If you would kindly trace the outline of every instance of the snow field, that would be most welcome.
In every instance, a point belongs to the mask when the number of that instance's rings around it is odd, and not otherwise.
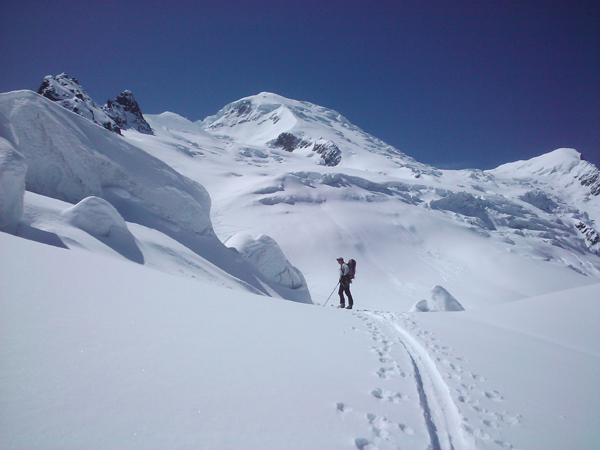
[[[65,448],[95,445],[104,448],[177,448],[200,445],[204,448],[284,448],[288,446],[311,448],[350,448],[370,425],[367,415],[377,410],[378,365],[370,343],[352,328],[361,326],[351,314],[341,315],[338,311],[270,299],[161,274],[129,262],[123,262],[76,249],[67,250],[41,245],[2,233],[0,237],[6,257],[2,259],[2,328],[1,350],[3,365],[3,445],[22,447]],[[418,437],[418,420],[412,424]]]
[[[28,91],[0,95],[0,132],[5,139],[0,164],[1,214],[14,236],[0,232],[0,448],[341,448],[367,450],[394,448],[596,448],[598,444],[598,311],[600,264],[592,250],[598,198],[580,177],[592,182],[596,173],[573,151],[565,149],[491,171],[441,171],[419,163],[354,126],[335,111],[267,93],[234,102],[202,125],[168,112],[149,117],[155,137],[126,130],[121,138]],[[337,256],[358,260],[357,277],[352,286],[356,311],[296,303],[324,303],[338,279]],[[313,142],[331,141],[342,155],[339,165],[329,168],[310,146],[291,153],[271,145],[282,131]],[[463,312],[402,313],[424,297],[439,310],[466,308]],[[24,198],[20,163],[14,151],[22,151],[30,167]],[[329,306],[338,302],[334,291]]]

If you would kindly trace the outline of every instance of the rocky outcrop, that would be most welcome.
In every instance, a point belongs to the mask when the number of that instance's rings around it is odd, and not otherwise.
[[[575,227],[580,231],[584,238],[587,247],[593,252],[600,253],[600,234],[590,226],[589,226],[582,222],[579,222]]]
[[[579,181],[580,181],[582,185],[590,188],[590,193],[595,196],[600,196],[600,170],[590,163],[589,163],[589,169],[579,177]]]
[[[120,129],[134,129],[145,134],[154,134],[152,129],[143,116],[140,108],[131,91],[125,90],[114,100],[108,100],[102,109],[117,125]]]
[[[300,148],[309,147],[310,143],[291,133],[284,132],[280,134],[276,140],[272,141],[272,143],[275,147],[279,147],[289,152],[293,152],[295,149]]]
[[[120,128],[112,118],[107,115],[103,108],[96,104],[92,98],[87,94],[79,84],[77,79],[69,77],[65,72],[56,76],[49,75],[45,77],[37,92],[41,95],[59,104],[63,107],[115,133],[120,134]]]
[[[39,94],[59,104],[65,108],[115,133],[120,134],[122,129],[133,129],[146,134],[153,134],[152,129],[143,116],[139,105],[130,91],[126,90],[119,94],[115,100],[108,100],[105,105],[99,106],[83,89],[76,78],[70,77],[65,73],[55,76],[47,75],[38,90]]]
[[[314,144],[313,150],[321,156],[322,160],[322,165],[331,166],[337,166],[341,162],[342,156],[342,152],[333,141],[329,140],[319,140]]]

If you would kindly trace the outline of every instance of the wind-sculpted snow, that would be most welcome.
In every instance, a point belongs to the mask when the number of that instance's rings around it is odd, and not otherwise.
[[[441,286],[438,285],[431,289],[431,300],[421,300],[412,307],[410,311],[413,312],[428,312],[435,311],[439,312],[450,311],[464,311],[464,307],[445,289]]]
[[[0,231],[15,233],[23,212],[23,201],[25,189],[25,177],[27,169],[27,165],[25,159],[13,146],[8,140],[0,137]],[[0,113],[0,127],[3,128],[6,123],[5,117]]]
[[[21,218],[17,208],[5,208],[17,223],[16,236],[0,232],[0,361],[0,393],[4,415],[0,425],[0,446],[183,448],[418,448],[423,449],[596,448],[598,440],[598,325],[600,196],[594,195],[594,169],[573,151],[563,150],[492,171],[436,169],[416,162],[357,128],[333,110],[268,94],[250,97],[227,107],[204,127],[170,112],[147,117],[155,136],[127,130],[119,137],[31,92],[0,95],[0,135],[7,148],[23,154],[28,167]],[[350,311],[274,300],[264,295],[320,305],[335,304],[340,257],[357,259],[361,270],[351,286],[355,307]],[[334,143],[343,156],[336,167],[319,164],[321,157],[308,146],[297,146],[290,152],[271,143],[285,132],[312,144],[320,139]],[[8,198],[23,198],[22,181],[15,177]],[[405,312],[413,305],[419,310],[463,312],[428,314]]]
[[[19,150],[25,155],[28,165],[26,180],[27,190],[73,203],[90,196],[110,198],[124,216],[144,222],[150,215],[194,233],[211,233],[209,213],[210,199],[206,191],[198,184],[181,176],[168,166],[118,137],[105,131],[31,92],[22,91],[1,95],[0,108],[10,122],[19,142]]]
[[[107,201],[97,197],[87,197],[76,205],[63,211],[61,214],[70,223],[80,229],[88,233],[125,257],[135,262],[142,264],[144,263],[144,258],[142,253],[136,243],[134,237],[129,230],[125,221],[116,209]]]
[[[261,235],[254,239],[250,236],[246,234],[238,234],[227,240],[225,244],[231,248],[235,248],[242,256],[253,264],[267,280],[281,287],[298,291],[298,296],[295,300],[304,303],[312,303],[307,287],[307,283],[302,274],[298,269],[291,265],[275,241],[267,235]]]

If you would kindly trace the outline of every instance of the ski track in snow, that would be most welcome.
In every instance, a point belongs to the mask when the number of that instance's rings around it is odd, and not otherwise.
[[[511,444],[503,440],[503,427],[520,425],[522,416],[488,410],[477,397],[499,404],[505,400],[500,393],[492,389],[481,388],[478,384],[488,382],[485,377],[472,372],[466,372],[460,364],[465,359],[451,356],[452,349],[441,345],[432,333],[425,331],[406,313],[366,311],[354,311],[355,316],[364,321],[370,331],[372,339],[379,344],[373,348],[384,365],[376,372],[379,377],[386,380],[398,376],[404,379],[413,378],[423,416],[423,427],[429,439],[427,448],[433,450],[468,450],[481,447],[492,448],[514,448]],[[406,435],[414,435],[420,432],[402,423],[395,423],[386,417],[370,413],[365,416],[373,434],[368,438],[360,436],[355,439],[355,446],[361,450],[375,450],[379,448],[395,448],[406,442]],[[376,399],[400,405],[410,398],[404,394],[376,387],[371,393]],[[404,348],[412,365],[412,370],[403,370],[392,354],[391,349],[394,344],[398,344]],[[471,419],[476,416],[478,424],[466,418],[461,412],[462,408],[469,410]],[[347,406],[338,402],[338,410],[343,411]]]

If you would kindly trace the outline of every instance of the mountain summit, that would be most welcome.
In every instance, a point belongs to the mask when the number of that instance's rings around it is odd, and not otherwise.
[[[120,135],[122,129],[134,129],[145,134],[153,134],[152,129],[143,117],[141,110],[131,91],[126,90],[119,94],[115,100],[108,100],[106,104],[101,107],[90,97],[80,85],[76,78],[69,77],[65,72],[56,76],[50,75],[46,76],[38,90],[38,94],[58,103],[65,108]]]
[[[367,133],[351,123],[342,115],[336,111],[304,101],[298,101],[268,92],[263,92],[257,95],[246,97],[227,105],[216,114],[208,117],[199,122],[207,131],[216,136],[229,139],[241,143],[272,148],[280,148],[289,152],[300,150],[307,154],[316,154],[321,157],[315,161],[320,165],[337,166],[343,160],[352,161],[356,155],[367,151],[389,156],[415,166],[425,167],[395,148]]]
[[[59,104],[63,107],[115,133],[120,134],[120,128],[115,122],[87,93],[80,85],[77,79],[70,77],[64,72],[56,76],[49,75],[45,77],[37,92],[41,95]]]

